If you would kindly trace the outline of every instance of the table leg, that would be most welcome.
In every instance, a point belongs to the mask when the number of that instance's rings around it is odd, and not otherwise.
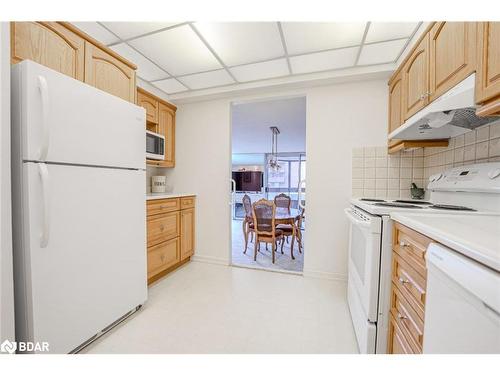
[[[296,234],[296,227],[293,219],[291,222],[292,228],[292,232],[291,249],[291,257],[293,261],[295,258],[293,254],[293,251]]]

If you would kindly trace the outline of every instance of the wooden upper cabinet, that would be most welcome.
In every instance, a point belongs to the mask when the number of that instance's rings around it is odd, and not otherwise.
[[[430,94],[429,99],[431,102],[456,85],[476,70],[476,37],[477,23],[471,22],[436,22],[430,31],[429,51],[430,61]]]
[[[402,69],[403,91],[403,119],[406,120],[428,104],[429,88],[428,72],[429,66],[429,35],[427,34],[420,42],[408,59]]]
[[[146,111],[146,120],[151,123],[156,124],[158,123],[158,110],[159,102],[155,99],[139,89],[137,91],[137,105],[142,106]]]
[[[92,86],[128,101],[135,103],[136,91],[135,70],[99,47],[88,42],[85,42],[85,74],[84,81]]]
[[[500,97],[500,22],[481,22],[478,27],[478,68],[476,78],[476,102],[483,103]]]
[[[402,83],[401,72],[390,82],[389,89],[389,134],[395,130],[403,123],[402,108]]]
[[[27,59],[34,61],[40,64],[79,80],[83,80],[84,74],[84,52],[85,40],[63,26],[55,22],[11,22],[11,63],[14,64]]]
[[[159,103],[158,118],[158,129],[159,133],[165,136],[165,158],[163,162],[162,161],[162,166],[167,167],[175,167],[175,110],[172,108],[162,103]]]

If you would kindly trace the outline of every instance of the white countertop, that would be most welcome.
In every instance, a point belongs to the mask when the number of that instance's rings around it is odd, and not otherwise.
[[[465,255],[491,268],[500,271],[500,215],[472,214],[467,215],[414,212],[395,212],[390,215],[392,219],[421,233],[452,249]]]
[[[196,194],[180,193],[150,193],[146,194],[146,200],[165,199],[171,198],[175,198],[191,196],[196,196]]]

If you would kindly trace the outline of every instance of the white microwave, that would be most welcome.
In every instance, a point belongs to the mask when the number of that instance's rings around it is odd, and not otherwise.
[[[146,158],[150,159],[161,160],[165,160],[165,138],[163,135],[150,131],[146,130]]]

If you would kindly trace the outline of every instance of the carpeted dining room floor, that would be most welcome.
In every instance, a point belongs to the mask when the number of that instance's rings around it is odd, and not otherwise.
[[[257,254],[257,260],[253,261],[254,253],[254,242],[249,242],[246,254],[243,254],[244,248],[244,239],[241,220],[232,220],[232,261],[233,265],[248,267],[269,269],[278,271],[280,270],[296,272],[303,272],[303,267],[304,253],[305,245],[299,254],[297,241],[294,245],[294,252],[295,260],[291,259],[290,253],[291,237],[289,239],[288,243],[285,242],[283,249],[284,254],[281,254],[280,244],[276,253],[275,263],[272,262],[271,244],[268,245],[268,251],[266,251],[265,244],[261,243],[260,250]],[[305,231],[302,231],[303,235],[303,242],[305,242],[304,235]]]

